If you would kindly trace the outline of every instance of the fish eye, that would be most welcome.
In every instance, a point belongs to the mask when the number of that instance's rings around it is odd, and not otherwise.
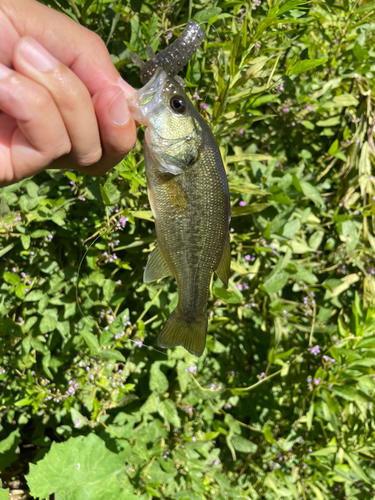
[[[178,112],[176,113],[182,114],[185,112],[186,108],[186,104],[184,99],[180,96],[173,96],[170,101],[170,105],[173,111]]]

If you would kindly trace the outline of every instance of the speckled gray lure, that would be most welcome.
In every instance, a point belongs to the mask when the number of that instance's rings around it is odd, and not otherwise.
[[[166,72],[168,76],[176,76],[182,68],[187,64],[194,54],[201,43],[205,36],[205,32],[197,22],[190,20],[187,24],[185,29],[181,35],[175,41],[162,51],[155,55],[150,46],[147,47],[146,51],[150,59],[147,63],[141,60],[137,54],[131,53],[132,62],[141,68],[140,80],[144,86],[153,76],[157,68],[161,68]]]

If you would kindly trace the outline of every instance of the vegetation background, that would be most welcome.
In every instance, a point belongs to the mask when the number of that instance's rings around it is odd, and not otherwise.
[[[115,65],[129,82],[139,88],[139,71],[130,61],[129,48],[145,58],[146,43],[158,51],[176,38],[190,17],[205,23],[207,37],[185,72],[191,98],[211,126],[227,168],[233,211],[231,228],[232,272],[228,290],[215,277],[209,299],[209,327],[206,353],[198,360],[181,348],[165,351],[158,349],[155,336],[178,300],[174,279],[150,285],[142,284],[142,272],[156,236],[146,194],[142,143],[105,177],[94,178],[71,171],[50,171],[1,190],[0,223],[0,468],[3,484],[0,499],[17,498],[88,500],[213,499],[375,499],[375,418],[373,402],[375,387],[375,261],[375,178],[370,174],[374,163],[375,4],[350,0],[224,1],[46,0],[47,4],[93,30],[105,41]]]

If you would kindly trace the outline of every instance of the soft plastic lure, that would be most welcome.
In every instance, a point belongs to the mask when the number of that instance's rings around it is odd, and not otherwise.
[[[182,34],[175,41],[162,51],[155,55],[150,46],[147,45],[146,52],[150,59],[146,64],[137,54],[131,53],[131,58],[134,64],[140,67],[141,71],[140,80],[144,86],[153,76],[157,68],[161,68],[166,72],[168,76],[176,76],[182,68],[187,64],[194,54],[205,36],[205,32],[197,22],[190,20]]]

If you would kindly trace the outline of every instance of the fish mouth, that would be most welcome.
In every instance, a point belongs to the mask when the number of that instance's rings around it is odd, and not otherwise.
[[[168,77],[166,72],[162,68],[158,68],[153,76],[146,85],[134,93],[132,95],[127,101],[129,108],[134,119],[141,125],[148,125],[149,123],[148,114],[156,110],[155,109],[162,101],[162,93],[166,80]]]

